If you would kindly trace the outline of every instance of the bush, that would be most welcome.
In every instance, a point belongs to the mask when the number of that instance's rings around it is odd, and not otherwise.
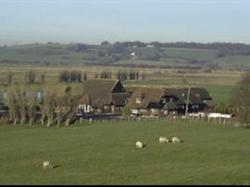
[[[127,106],[123,108],[122,113],[123,116],[129,116],[131,113],[131,108]]]

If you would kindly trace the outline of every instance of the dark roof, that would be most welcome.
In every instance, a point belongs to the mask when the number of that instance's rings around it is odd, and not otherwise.
[[[126,91],[122,85],[119,80],[87,80],[83,82],[83,91],[84,91],[83,95],[80,101],[86,103],[84,104],[89,104],[94,107],[101,107],[105,105],[115,104],[119,105],[124,103],[125,96],[123,95],[126,95]]]
[[[133,93],[128,103],[128,106],[134,108],[143,108],[145,109],[149,107],[149,105],[154,106],[157,108],[159,107],[157,106],[155,106],[154,103],[159,103],[161,98],[164,94],[164,89],[160,88],[141,87],[140,87],[136,87],[138,88],[134,88]],[[139,98],[143,99],[141,103],[136,103],[136,99]]]
[[[127,92],[125,93],[113,93],[112,96],[112,103],[117,106],[123,106],[127,103],[126,102],[128,95],[128,93]]]
[[[190,98],[189,103],[194,104],[199,104],[203,103],[203,100],[210,100],[212,99],[206,89],[198,87],[191,87],[190,90]],[[177,103],[180,104],[185,104],[186,102],[188,92],[188,88],[167,88],[165,91],[165,95],[173,95],[177,97],[178,99]]]
[[[140,87],[133,87],[135,88],[130,88],[130,89],[133,93],[128,103],[128,106],[134,108],[145,108],[143,109],[150,108],[158,108],[162,106],[159,105],[160,101],[163,96],[173,96],[177,98],[178,100],[174,103],[176,104],[168,104],[162,107],[166,107],[164,108],[167,109],[176,109],[177,105],[181,105],[186,104],[187,95],[188,91],[188,88],[160,88]],[[192,87],[190,90],[190,98],[189,103],[192,104],[201,104],[204,102],[201,100],[208,100],[212,99],[206,89],[198,87]],[[139,97],[143,98],[141,103],[136,103],[136,98],[138,98]]]

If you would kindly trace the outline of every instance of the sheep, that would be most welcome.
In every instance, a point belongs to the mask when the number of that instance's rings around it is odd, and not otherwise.
[[[136,147],[140,149],[144,147],[143,143],[141,141],[137,141],[136,143]]]
[[[209,115],[208,113],[208,118],[228,118],[226,119],[232,118],[232,114],[228,114],[216,113],[210,113]]]
[[[51,161],[47,161],[47,160],[43,162],[43,169],[52,168],[52,166],[50,162]]]
[[[180,143],[184,141],[177,137],[172,137],[172,142],[175,143]]]
[[[159,143],[170,143],[170,140],[165,137],[159,137]]]

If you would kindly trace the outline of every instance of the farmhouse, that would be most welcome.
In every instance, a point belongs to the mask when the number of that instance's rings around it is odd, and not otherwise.
[[[175,114],[177,113],[181,114],[185,113],[186,108],[187,104],[187,100],[188,88],[147,88],[138,88],[134,89],[132,96],[127,105],[131,110],[132,115],[148,115],[153,116],[164,115]],[[212,99],[209,94],[204,88],[200,88],[196,87],[197,88],[190,88],[190,92],[188,104],[188,112],[196,112],[203,111],[209,108],[210,102]]]
[[[164,111],[176,111],[179,113],[185,113],[186,108],[187,104],[188,92],[188,88],[167,88],[165,91],[165,95],[164,95],[162,100],[163,108]],[[188,112],[196,112],[203,111],[209,108],[212,99],[206,89],[197,87],[192,87],[194,88],[190,88],[190,92],[188,104]]]
[[[127,105],[131,110],[131,113],[134,115],[159,115],[161,111],[162,106],[160,104],[160,100],[164,95],[164,89],[160,88],[156,88],[140,87],[141,88],[136,88],[133,92],[131,97]]]
[[[125,105],[127,101],[128,95],[128,93],[119,80],[88,80],[83,82],[83,87],[84,93],[80,101],[80,107],[83,111],[84,112],[104,112],[117,113],[121,112],[121,110]]]

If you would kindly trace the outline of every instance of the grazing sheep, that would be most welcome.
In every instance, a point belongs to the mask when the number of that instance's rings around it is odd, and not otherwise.
[[[143,144],[141,141],[137,141],[136,143],[136,147],[140,149],[143,148],[144,145]]]
[[[170,140],[165,137],[159,137],[159,143],[170,143]]]
[[[177,137],[172,137],[172,142],[175,143],[180,143],[184,141]]]
[[[47,161],[47,160],[43,162],[43,169],[51,168],[52,166],[50,163],[50,161]]]

